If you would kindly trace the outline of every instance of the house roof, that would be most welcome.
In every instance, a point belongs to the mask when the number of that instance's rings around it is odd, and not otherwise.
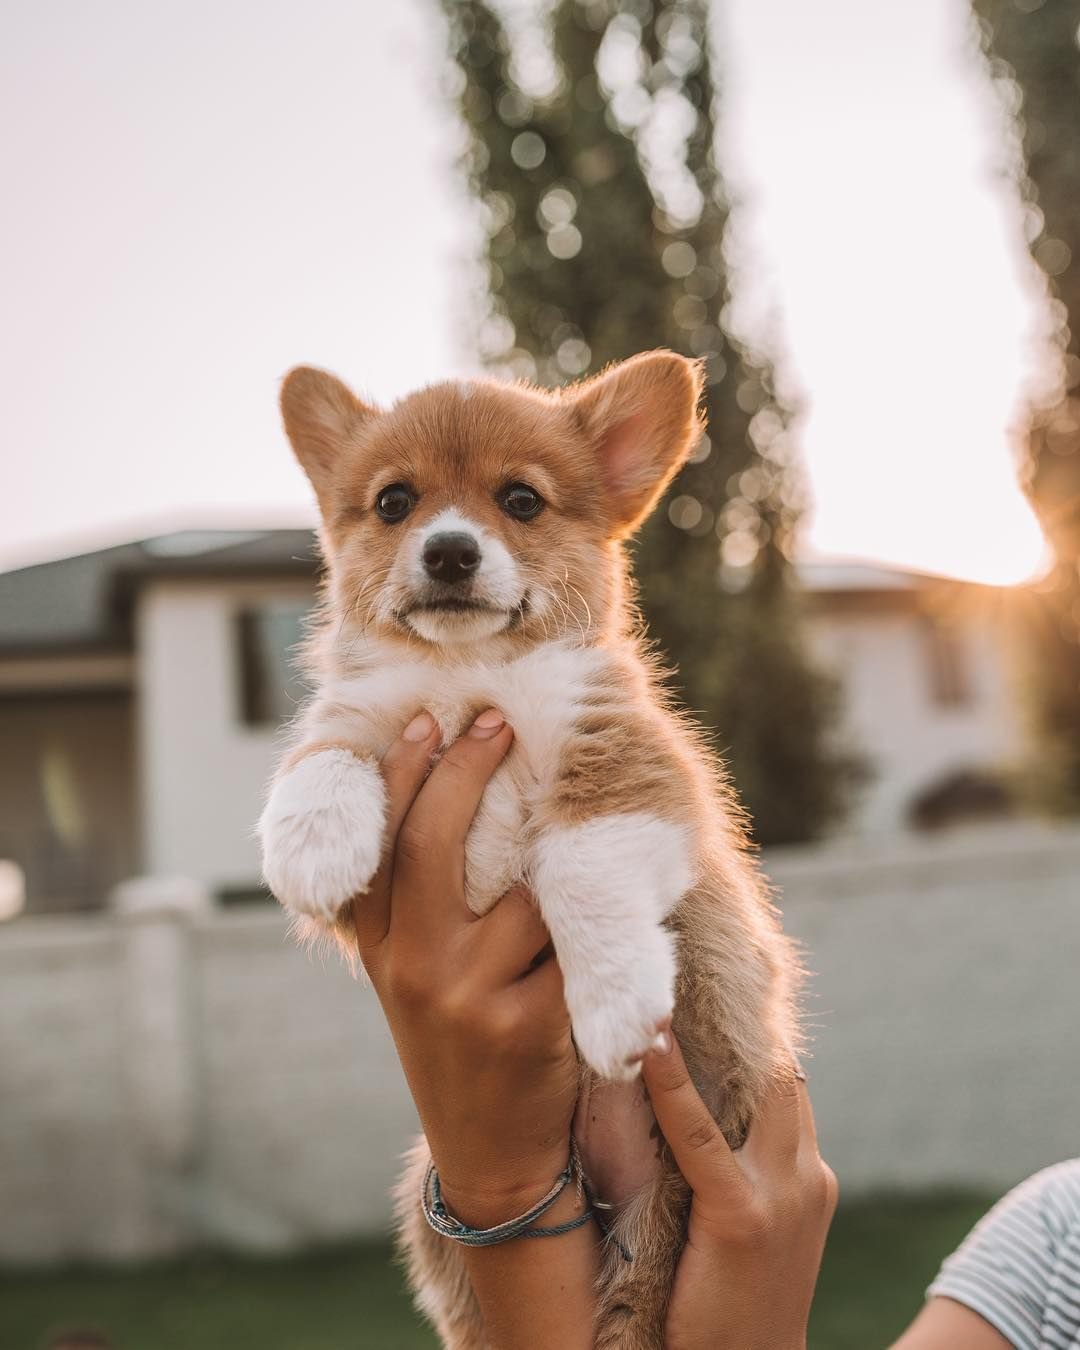
[[[131,646],[131,617],[135,592],[144,580],[162,577],[233,578],[247,576],[315,577],[321,568],[315,531],[303,529],[177,531],[0,573],[0,655],[44,655],[60,651],[128,651]],[[818,558],[797,563],[796,573],[802,586],[822,602],[843,604],[846,598],[890,603],[944,582],[942,578],[881,564],[841,559]],[[960,588],[966,583],[945,582]]]
[[[142,581],[159,577],[316,576],[320,567],[314,531],[277,529],[260,531],[180,531],[0,573],[0,655],[46,654],[58,651],[123,651],[130,648],[132,599]]]
[[[941,580],[923,573],[880,564],[836,559],[797,562],[796,572],[802,587],[814,592],[889,591],[912,591],[933,580]]]

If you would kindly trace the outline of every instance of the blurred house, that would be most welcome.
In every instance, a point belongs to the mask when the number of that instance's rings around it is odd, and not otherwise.
[[[314,594],[317,569],[314,536],[308,531],[235,532],[179,532],[0,575],[0,857],[22,868],[28,908],[37,911],[99,907],[115,884],[132,875],[184,876],[203,883],[218,896],[258,891],[259,868],[252,828],[272,762],[277,729],[303,695],[289,661]],[[0,908],[17,908],[8,868]]]
[[[809,635],[819,661],[839,678],[843,693],[843,733],[848,744],[865,759],[869,773],[846,828],[857,834],[891,833],[911,825],[931,827],[1008,811],[1012,794],[1009,784],[1031,754],[1019,685],[1018,645],[1007,590],[863,562],[821,561],[799,565],[799,576],[808,597]]]
[[[261,894],[252,828],[272,762],[277,730],[304,694],[290,660],[314,596],[317,571],[315,540],[307,530],[179,532],[0,575],[0,837],[0,913],[18,910],[23,884],[28,908],[37,912],[99,907],[115,884],[133,875],[186,876],[225,900]],[[964,804],[964,782],[978,787],[1023,754],[1023,737],[1009,679],[1004,633],[993,590],[869,566],[806,564],[800,570],[811,600],[811,633],[819,655],[843,680],[848,741],[868,759],[873,775],[850,823],[856,833],[902,829],[920,795],[952,792]]]

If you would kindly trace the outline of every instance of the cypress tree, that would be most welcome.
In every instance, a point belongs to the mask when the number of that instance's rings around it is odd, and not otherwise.
[[[832,745],[839,700],[834,682],[812,667],[802,641],[799,597],[791,582],[790,560],[800,492],[788,428],[791,410],[778,398],[769,362],[735,338],[727,326],[729,293],[724,245],[728,208],[714,152],[716,96],[704,0],[560,0],[543,19],[555,76],[539,94],[522,76],[523,38],[509,36],[495,6],[482,0],[441,0],[449,25],[451,86],[469,135],[463,164],[486,225],[486,309],[480,324],[481,353],[496,370],[553,386],[640,351],[661,345],[705,361],[708,433],[645,528],[637,546],[636,569],[648,630],[673,665],[676,686],[725,753],[761,843],[810,840],[842,812],[853,777],[852,763]],[[526,33],[535,63],[539,32]]]

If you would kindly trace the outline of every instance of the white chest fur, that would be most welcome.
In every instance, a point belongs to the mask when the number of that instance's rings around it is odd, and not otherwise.
[[[515,731],[514,746],[487,788],[467,844],[467,878],[470,904],[478,914],[486,911],[524,871],[524,857],[533,802],[552,785],[568,734],[582,710],[584,701],[606,661],[603,651],[552,643],[539,646],[517,660],[497,665],[479,664],[440,668],[423,660],[379,662],[376,652],[360,673],[326,680],[305,729],[319,739],[356,738],[359,726],[364,744],[378,758],[416,713],[425,708],[437,719],[446,745],[463,731],[471,717],[489,706],[499,709]]]
[[[582,700],[606,661],[603,651],[549,642],[512,661],[499,664],[474,663],[442,668],[421,659],[380,661],[378,652],[372,652],[359,673],[329,678],[320,689],[320,702],[362,718],[372,731],[381,730],[379,754],[385,750],[407,721],[423,707],[438,719],[446,743],[461,733],[470,714],[489,706],[498,708],[514,727],[517,747],[524,753],[539,778],[549,767],[582,705]]]

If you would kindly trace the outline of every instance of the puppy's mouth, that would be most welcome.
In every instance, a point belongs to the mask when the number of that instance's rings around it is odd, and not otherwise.
[[[509,607],[494,605],[486,601],[470,597],[446,596],[425,597],[397,610],[395,617],[399,624],[427,636],[430,625],[462,620],[471,628],[479,621],[489,633],[510,632],[521,626],[530,612],[530,600],[527,592],[517,604]]]
[[[456,614],[505,613],[505,611],[489,604],[476,600],[448,597],[439,599],[426,600],[409,607],[405,612],[405,616],[418,612]]]

